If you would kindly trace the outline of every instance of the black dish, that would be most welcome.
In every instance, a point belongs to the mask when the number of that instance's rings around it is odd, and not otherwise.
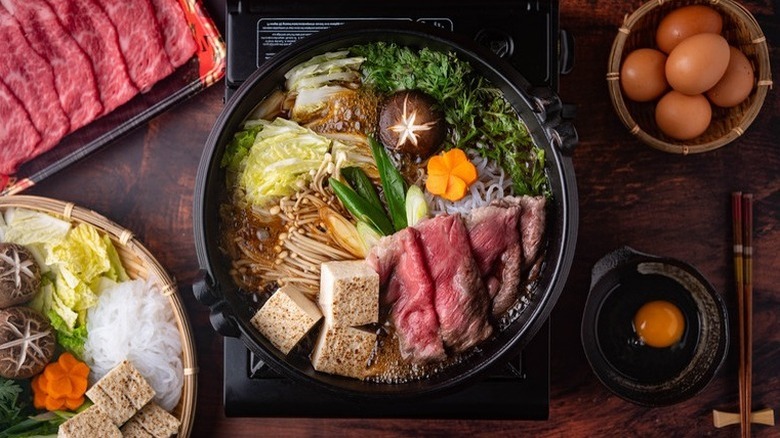
[[[390,399],[422,396],[455,389],[479,377],[495,363],[516,354],[528,342],[544,323],[563,289],[574,255],[578,221],[578,210],[576,184],[570,154],[578,138],[573,126],[561,118],[561,101],[548,89],[533,89],[517,71],[487,50],[457,35],[415,23],[373,22],[367,25],[349,25],[316,34],[285,49],[256,71],[238,90],[220,115],[207,141],[197,174],[193,219],[197,253],[204,278],[192,286],[197,299],[211,308],[211,321],[217,332],[227,336],[237,337],[275,369],[294,379],[347,396]],[[225,176],[219,165],[224,148],[245,118],[259,101],[282,83],[284,71],[316,54],[373,41],[386,41],[415,47],[454,52],[501,89],[525,122],[536,144],[545,149],[550,186],[553,196],[547,231],[548,240],[544,265],[527,307],[512,324],[492,339],[482,344],[477,353],[428,379],[400,384],[369,383],[316,372],[306,357],[297,356],[285,357],[251,326],[252,311],[243,294],[234,286],[229,274],[229,262],[219,250],[219,206],[225,198]]]
[[[692,397],[709,383],[725,359],[728,348],[728,324],[726,307],[720,296],[701,274],[691,266],[677,260],[647,255],[626,247],[606,255],[593,268],[591,287],[582,321],[582,341],[586,356],[595,374],[608,389],[626,400],[645,406],[660,406],[673,404]],[[665,300],[677,306],[686,320],[682,340],[667,348],[653,348],[638,342],[632,323],[633,316],[644,303],[655,300]]]

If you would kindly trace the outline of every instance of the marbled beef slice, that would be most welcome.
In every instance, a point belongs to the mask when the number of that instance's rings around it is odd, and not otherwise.
[[[492,300],[492,315],[498,316],[504,313],[517,299],[521,278],[522,250],[518,228],[518,223],[521,213],[519,206],[511,205],[507,207],[489,206],[479,207],[472,210],[464,218],[464,223],[468,231],[472,253],[480,269],[481,276],[486,285],[488,293]]]
[[[104,0],[96,1],[105,12],[116,29],[119,37],[119,45],[126,63],[130,77],[141,92],[146,92],[157,82],[173,72],[173,68],[165,51],[161,34],[151,5],[148,0],[128,0],[124,1]]]
[[[34,155],[36,145],[40,142],[41,137],[30,120],[29,115],[22,104],[0,78],[0,118],[4,122],[0,124],[0,144],[4,145],[0,149],[0,174],[9,175],[16,172],[16,167]]]
[[[529,196],[520,196],[516,197],[507,197],[491,202],[491,205],[506,207],[513,206],[518,206],[522,211],[519,223],[522,245],[523,269],[527,269],[536,262],[538,256],[541,248],[546,224],[546,199],[542,196],[533,197]]]
[[[54,84],[54,77],[51,66],[32,49],[22,33],[18,23],[4,7],[0,6],[0,40],[6,43],[0,54],[0,76],[9,89],[25,108],[36,130],[42,138],[36,146],[33,156],[56,145],[69,129],[69,121],[62,108]],[[24,159],[31,159],[31,155]]]
[[[491,302],[481,278],[478,266],[472,255],[468,234],[459,214],[449,216],[438,216],[421,222],[416,227],[420,234],[420,238],[429,270],[435,286],[435,306],[440,325],[440,332],[445,346],[456,352],[466,351],[489,337],[493,331],[488,319]]]
[[[195,41],[187,23],[181,5],[175,0],[152,0],[152,4],[162,34],[165,50],[173,66],[177,67],[185,63],[195,52],[197,48]]]
[[[103,108],[99,95],[91,62],[70,34],[65,30],[52,10],[44,0],[0,0],[6,8],[18,21],[30,45],[36,53],[46,60],[53,70],[55,87],[62,107],[69,119],[71,132],[92,121],[103,112]]]
[[[434,304],[434,286],[426,265],[424,253],[420,245],[419,234],[414,228],[406,228],[398,233],[382,238],[377,246],[373,248],[366,261],[379,273],[383,288],[382,305],[390,307],[389,318],[395,328],[402,357],[416,363],[440,361],[447,357],[439,332],[439,323]]]
[[[117,32],[106,14],[94,0],[47,0],[65,29],[74,39],[89,58],[94,72],[100,99],[103,105],[103,114],[109,113],[138,94],[138,90],[130,79],[125,62],[119,47]]]

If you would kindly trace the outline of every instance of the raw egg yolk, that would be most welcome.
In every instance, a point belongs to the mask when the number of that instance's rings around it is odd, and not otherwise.
[[[673,304],[669,302],[661,300],[647,302],[639,309],[634,317],[634,329],[641,340],[646,344],[652,347],[661,348],[668,347],[676,343],[681,339],[685,326],[684,318],[680,310]]]

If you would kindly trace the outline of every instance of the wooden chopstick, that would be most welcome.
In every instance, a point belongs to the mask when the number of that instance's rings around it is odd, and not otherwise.
[[[752,194],[745,194],[742,196],[743,256],[743,289],[745,309],[744,308],[745,355],[744,359],[745,367],[744,377],[745,407],[745,411],[742,416],[746,421],[746,437],[750,436],[751,423],[750,418],[752,410],[752,309],[752,279],[753,255],[752,251],[753,237],[753,198]]]
[[[742,217],[742,192],[734,192],[732,195],[732,217],[733,239],[733,256],[735,281],[738,303],[739,358],[739,403],[741,436],[744,438],[749,436],[748,424],[750,420],[746,409],[746,382],[745,378],[746,374],[745,364],[745,328],[744,313],[745,307],[743,289],[743,249],[742,240],[743,236]]]
[[[739,394],[741,437],[746,438],[750,437],[752,403],[752,306],[753,228],[753,195],[736,192],[732,194],[732,216],[734,245],[733,249],[734,257],[735,283],[738,297],[739,343]]]

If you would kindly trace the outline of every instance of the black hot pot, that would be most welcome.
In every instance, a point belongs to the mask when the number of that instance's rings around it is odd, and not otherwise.
[[[456,389],[482,376],[493,364],[500,363],[518,353],[546,321],[564,287],[574,256],[578,222],[578,197],[571,156],[578,139],[574,127],[561,116],[562,103],[550,89],[534,89],[515,69],[483,47],[449,32],[416,23],[373,22],[362,26],[347,25],[315,34],[285,49],[263,65],[241,86],[219,116],[205,146],[197,174],[193,219],[197,253],[203,276],[192,286],[196,298],[210,309],[210,321],[217,332],[225,336],[236,337],[274,369],[299,382],[345,396],[373,399],[395,399],[426,396]],[[219,165],[224,149],[245,118],[260,101],[283,82],[284,72],[315,55],[355,45],[378,41],[393,42],[412,47],[454,52],[502,90],[508,100],[524,120],[534,141],[545,150],[552,200],[547,217],[547,244],[544,264],[528,304],[517,319],[493,338],[481,344],[477,353],[427,379],[399,384],[370,383],[316,372],[306,357],[285,357],[251,325],[253,308],[234,284],[229,273],[230,263],[219,247],[219,206],[226,198],[225,175]]]

